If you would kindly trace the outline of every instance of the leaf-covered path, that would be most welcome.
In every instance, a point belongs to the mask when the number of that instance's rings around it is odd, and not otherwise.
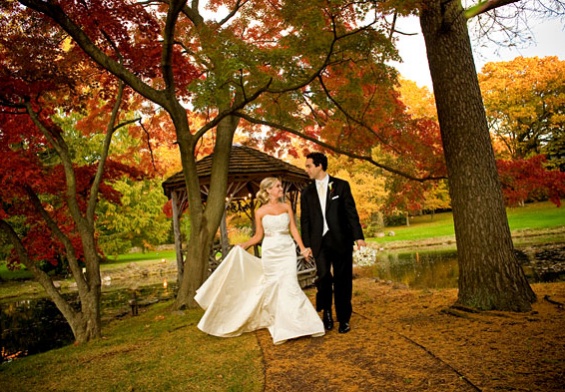
[[[521,314],[502,312],[471,313],[449,308],[456,300],[456,290],[411,290],[380,282],[365,277],[354,280],[354,314],[351,321],[352,332],[341,335],[334,329],[321,338],[300,338],[275,347],[267,331],[258,331],[257,336],[264,355],[266,391],[524,391],[565,391],[565,311],[562,307],[543,298],[547,295],[553,301],[565,303],[565,282],[532,285],[539,299],[531,312]]]

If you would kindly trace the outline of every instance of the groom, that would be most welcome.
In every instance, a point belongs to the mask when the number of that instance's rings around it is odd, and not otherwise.
[[[346,333],[350,331],[350,319],[352,311],[351,301],[352,293],[352,255],[354,241],[358,247],[366,245],[355,204],[348,182],[331,176],[326,173],[327,167],[327,157],[321,153],[309,153],[306,158],[306,171],[310,178],[315,181],[310,184],[302,191],[301,200],[301,226],[302,238],[305,246],[310,249],[316,261],[317,269],[317,285],[316,306],[317,311],[323,311],[323,320],[325,328],[330,331],[333,327],[332,306],[332,300],[335,294],[335,307],[340,333]]]

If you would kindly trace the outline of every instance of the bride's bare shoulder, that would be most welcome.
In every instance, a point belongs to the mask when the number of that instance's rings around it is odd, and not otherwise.
[[[268,211],[268,206],[266,205],[264,205],[260,207],[255,211],[255,216],[259,218],[262,218]]]

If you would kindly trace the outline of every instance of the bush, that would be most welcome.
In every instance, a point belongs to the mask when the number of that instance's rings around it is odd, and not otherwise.
[[[404,215],[393,215],[389,216],[385,216],[385,227],[401,226],[405,226],[407,222],[406,221],[406,216]]]

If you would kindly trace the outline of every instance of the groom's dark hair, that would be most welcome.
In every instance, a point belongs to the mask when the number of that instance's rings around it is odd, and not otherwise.
[[[326,156],[322,153],[316,152],[312,152],[314,153],[310,153],[305,157],[308,159],[312,159],[314,165],[317,166],[322,165],[322,169],[327,172],[328,161]]]

